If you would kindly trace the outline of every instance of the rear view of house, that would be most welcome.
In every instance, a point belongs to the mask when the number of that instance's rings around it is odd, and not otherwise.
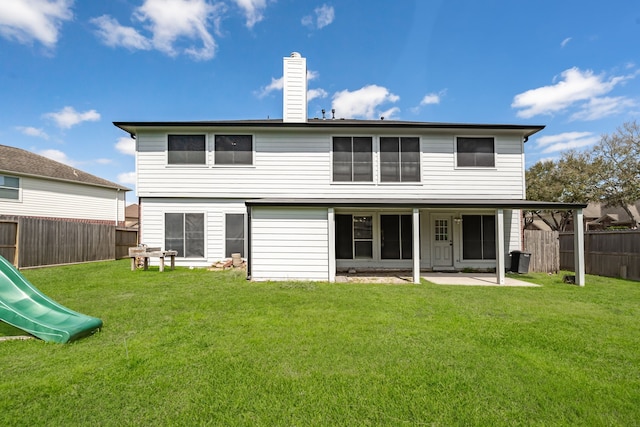
[[[181,122],[117,122],[113,123],[136,139],[137,186],[140,208],[141,242],[178,251],[178,264],[204,267],[239,252],[248,261],[248,277],[254,280],[296,279],[334,281],[337,272],[353,269],[411,269],[416,283],[421,270],[458,270],[466,268],[496,271],[498,283],[504,280],[505,263],[509,252],[521,248],[521,209],[561,208],[581,210],[581,205],[563,205],[525,200],[524,143],[544,126],[492,124],[440,123],[385,120],[348,120],[337,118],[307,118],[306,59],[295,53],[284,59],[283,119]]]

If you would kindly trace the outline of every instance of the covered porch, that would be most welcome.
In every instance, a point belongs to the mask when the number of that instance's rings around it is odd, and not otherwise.
[[[519,211],[539,209],[573,210],[576,222],[581,225],[583,204],[567,204],[521,200],[387,199],[259,199],[246,202],[248,211],[249,269],[248,273],[251,277],[252,253],[252,209],[268,208],[285,212],[293,225],[296,218],[295,212],[315,212],[314,235],[309,237],[316,240],[313,245],[304,247],[306,225],[298,225],[299,251],[318,252],[313,264],[326,273],[318,275],[316,279],[334,282],[346,272],[353,271],[398,270],[411,271],[411,283],[420,283],[422,273],[434,271],[477,271],[492,272],[494,284],[505,285],[510,250],[521,250],[521,227]],[[575,234],[576,285],[584,286],[584,231],[579,227]],[[279,245],[277,236],[272,232],[275,247]],[[326,237],[317,238],[322,228]],[[289,240],[288,246],[293,247],[297,242]],[[319,246],[325,247],[325,253]]]

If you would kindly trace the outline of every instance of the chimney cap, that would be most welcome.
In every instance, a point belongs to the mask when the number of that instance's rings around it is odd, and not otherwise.
[[[301,54],[298,52],[292,52],[290,55],[291,58],[301,58]]]

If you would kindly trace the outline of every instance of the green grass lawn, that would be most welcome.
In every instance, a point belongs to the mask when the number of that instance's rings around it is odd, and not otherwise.
[[[638,425],[640,421],[640,283],[590,276],[584,288],[562,284],[560,275],[531,274],[517,277],[545,284],[539,288],[524,288],[421,285],[341,284],[294,282],[251,283],[233,272],[179,269],[162,273],[155,270],[130,272],[128,260],[23,271],[26,277],[47,295],[70,308],[103,319],[105,328],[95,335],[70,344],[50,344],[37,340],[0,342],[0,426],[82,425],[145,426],[173,425],[286,426],[613,425]],[[20,333],[2,323],[0,336]]]

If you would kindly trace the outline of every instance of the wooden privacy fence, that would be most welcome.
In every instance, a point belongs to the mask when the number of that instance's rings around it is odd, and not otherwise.
[[[611,277],[618,277],[636,280],[640,280],[640,230],[621,230],[617,231],[585,232],[585,273]],[[568,270],[574,270],[574,257],[573,253],[574,245],[573,233],[561,233],[559,242],[560,250],[560,268]]]
[[[531,254],[529,267],[529,271],[534,272],[556,273],[560,268],[559,232],[555,231],[524,230],[524,251]]]
[[[115,225],[24,217],[14,217],[0,220],[0,254],[13,263],[19,268],[84,262],[124,258],[128,256],[127,247],[137,245],[137,231],[133,230],[117,229]]]

